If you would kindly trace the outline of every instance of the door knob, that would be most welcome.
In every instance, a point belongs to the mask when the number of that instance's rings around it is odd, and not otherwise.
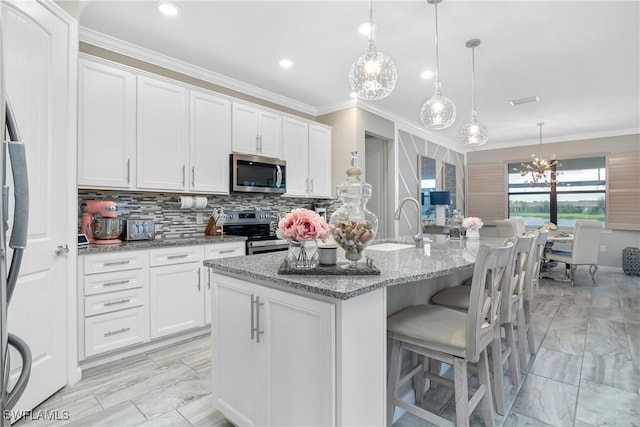
[[[61,245],[57,245],[59,246],[55,249],[55,253],[58,255],[67,254],[69,251],[70,250],[67,244],[65,244],[64,247]]]

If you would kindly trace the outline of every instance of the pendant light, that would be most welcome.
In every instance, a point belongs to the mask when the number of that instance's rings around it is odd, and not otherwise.
[[[557,171],[557,167],[561,167],[563,165],[556,159],[556,155],[554,154],[547,160],[535,154],[532,154],[533,161],[530,163],[521,163],[521,169],[519,170],[514,168],[514,171],[519,172],[523,178],[531,175],[524,181],[533,186],[535,184],[540,183],[549,188],[553,184],[557,183],[557,177],[563,172]],[[537,123],[540,129],[540,144],[542,147],[542,126],[546,123],[542,122]]]
[[[471,102],[472,106],[471,115],[471,120],[464,125],[462,127],[459,135],[461,142],[468,146],[480,146],[486,144],[488,140],[488,131],[485,125],[477,120],[477,114],[475,106],[475,48],[480,45],[481,40],[477,39],[471,39],[466,42],[466,47],[471,48],[472,54],[472,66],[471,81],[472,95]]]
[[[397,79],[397,72],[394,64],[390,57],[376,49],[374,42],[374,33],[372,0],[369,0],[369,47],[353,64],[349,74],[349,78],[352,90],[357,93],[358,99],[371,100],[376,100],[381,99],[389,95],[395,87]]]
[[[456,115],[456,107],[450,99],[441,95],[441,84],[439,78],[438,32],[437,5],[443,0],[426,0],[430,4],[434,4],[435,8],[435,41],[436,63],[435,86],[435,92],[434,96],[427,100],[423,105],[420,112],[420,117],[423,124],[427,129],[438,130],[449,128],[455,121]]]

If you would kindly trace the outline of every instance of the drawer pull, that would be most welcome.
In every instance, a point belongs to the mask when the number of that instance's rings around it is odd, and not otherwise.
[[[109,266],[121,265],[128,264],[132,261],[128,260],[122,260],[124,261],[120,261],[106,262],[102,264],[106,267]]]
[[[112,336],[118,334],[124,333],[132,329],[130,328],[132,327],[127,327],[114,331],[109,331],[105,333],[104,332],[104,337],[107,337]]]
[[[124,299],[114,301],[110,301],[103,304],[105,306],[110,306],[115,305],[122,304],[132,301],[128,298]]]
[[[124,280],[123,280],[108,282],[106,282],[102,285],[105,286],[109,286],[125,284],[129,283],[131,281],[128,279]]]
[[[237,252],[236,251],[236,249],[230,249],[228,250],[222,250],[217,253],[222,254]]]
[[[179,255],[171,255],[166,258],[171,259],[185,258],[189,256],[189,254],[183,254]]]

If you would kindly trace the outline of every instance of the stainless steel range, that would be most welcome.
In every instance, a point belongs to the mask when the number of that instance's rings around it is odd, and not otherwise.
[[[226,211],[226,220],[223,226],[223,230],[225,234],[247,236],[246,249],[246,255],[288,250],[289,241],[278,239],[274,232],[271,231],[270,225],[272,218],[271,212],[255,210],[239,210],[237,211]]]

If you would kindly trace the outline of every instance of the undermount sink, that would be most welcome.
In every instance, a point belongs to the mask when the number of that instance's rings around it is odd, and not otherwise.
[[[392,251],[409,248],[413,248],[416,246],[414,245],[395,243],[383,243],[381,244],[376,244],[372,245],[367,248],[368,250],[385,251]]]

